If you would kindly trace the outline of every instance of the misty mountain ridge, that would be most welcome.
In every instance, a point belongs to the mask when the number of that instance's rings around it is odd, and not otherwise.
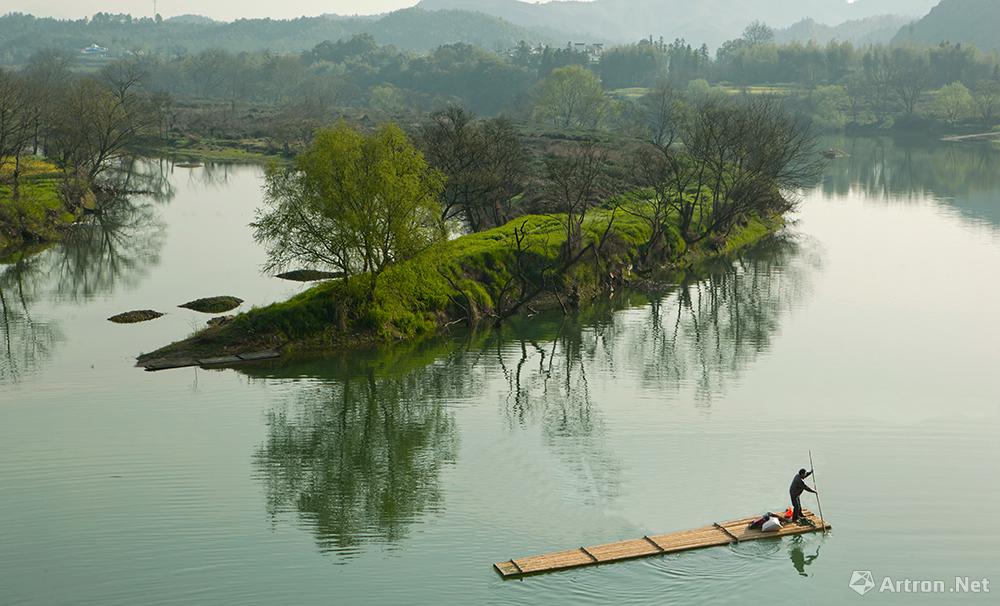
[[[672,0],[594,0],[590,2],[569,1],[534,4],[516,0],[422,0],[417,6],[426,10],[458,9],[479,11],[500,17],[515,24],[545,27],[556,30],[576,31],[618,42],[630,42],[651,35],[668,39],[683,38],[694,44],[706,43],[713,47],[738,36],[749,22],[760,20],[775,28],[785,28],[807,18],[820,23],[842,23],[883,15],[898,15],[915,18],[925,15],[939,0],[858,0],[851,4],[844,0]]]
[[[973,43],[985,50],[997,49],[1000,43],[992,28],[1000,16],[1000,0],[947,0],[927,14],[939,0],[775,0],[621,0],[565,1],[536,4],[515,0],[422,0],[417,7],[371,16],[326,15],[293,19],[242,19],[228,23],[193,14],[168,18],[160,24],[144,19],[63,20],[12,13],[0,18],[0,63],[19,63],[41,48],[55,47],[74,52],[94,44],[111,49],[112,56],[137,49],[179,55],[218,47],[234,52],[247,51],[302,52],[321,42],[348,39],[359,34],[369,34],[381,45],[389,44],[406,51],[427,52],[446,44],[465,43],[493,51],[512,48],[520,41],[562,47],[571,42],[631,43],[651,35],[671,41],[681,37],[696,46],[706,42],[712,48],[739,36],[748,23],[759,20],[774,28],[777,43],[813,41],[821,45],[835,39],[861,45],[895,42],[935,45],[944,40]]]
[[[957,44],[972,45],[985,52],[996,51],[1000,52],[1000,34],[997,29],[1000,22],[1000,0],[943,0],[928,15],[916,22],[903,28],[892,41],[897,44],[916,44],[933,46],[945,42]]]
[[[796,42],[804,43],[811,42],[822,45],[835,41],[840,42],[849,42],[856,46],[864,46],[874,44],[889,44],[902,28],[912,22],[912,17],[893,15],[883,15],[845,22],[838,25],[828,25],[819,23],[813,19],[805,19],[786,28],[775,30],[775,41],[780,44]]]

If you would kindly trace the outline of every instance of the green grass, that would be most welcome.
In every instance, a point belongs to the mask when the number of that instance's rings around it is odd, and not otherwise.
[[[652,89],[645,87],[631,87],[627,88],[623,88],[607,91],[607,95],[617,98],[635,100],[641,98],[649,93]]]
[[[13,186],[9,183],[11,167],[7,166],[0,174],[0,250],[21,244],[25,239],[38,242],[52,241],[58,238],[60,230],[75,221],[77,217],[66,210],[61,193],[62,175],[54,165],[37,159],[30,159],[23,162],[18,200],[13,199]]]
[[[524,224],[529,234],[521,264],[534,283],[539,283],[543,275],[554,276],[565,240],[562,217],[537,215],[518,218],[505,226],[437,244],[416,257],[388,268],[380,277],[374,299],[369,299],[369,276],[324,282],[286,301],[254,309],[217,328],[208,329],[187,340],[146,355],[143,359],[193,356],[283,346],[289,351],[324,350],[359,344],[407,340],[436,333],[446,322],[486,318],[510,304],[512,297],[503,293],[516,272],[517,256],[513,231]],[[649,226],[637,217],[618,211],[599,259],[590,256],[564,275],[552,279],[555,292],[576,292],[588,299],[603,291],[603,281],[610,271],[619,272],[636,262],[641,246],[649,240]],[[732,233],[720,251],[706,245],[689,250],[678,246],[675,260],[678,265],[690,265],[693,261],[730,252],[760,239],[776,227],[776,223],[752,219]],[[612,211],[603,208],[590,213],[584,227],[586,241],[596,242],[604,232]],[[548,308],[557,305],[555,295],[549,295]],[[544,299],[535,306],[546,307]]]
[[[758,85],[750,86],[728,85],[719,84],[715,88],[731,95],[743,94],[760,95],[776,95],[780,96],[800,94],[806,90],[802,87],[798,85],[784,85],[780,84],[772,85]]]

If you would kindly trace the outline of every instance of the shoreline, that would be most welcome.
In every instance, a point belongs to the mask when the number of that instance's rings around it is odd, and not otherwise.
[[[34,157],[24,160],[19,188],[19,199],[15,200],[11,184],[0,184],[0,262],[20,257],[38,247],[46,247],[62,240],[64,232],[79,220],[87,210],[95,206],[95,195],[89,189],[82,193],[75,204],[67,204],[62,172],[50,161]]]

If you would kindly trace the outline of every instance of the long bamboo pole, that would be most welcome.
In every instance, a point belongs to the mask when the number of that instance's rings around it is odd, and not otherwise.
[[[818,490],[818,483],[816,477],[811,450],[810,448],[809,452],[810,468],[813,473],[813,480],[816,493],[817,502],[819,510],[821,524],[824,535],[827,534],[827,527],[826,527],[822,511],[822,507],[820,497]]]

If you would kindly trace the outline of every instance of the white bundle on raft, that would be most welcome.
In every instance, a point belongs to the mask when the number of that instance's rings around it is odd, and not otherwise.
[[[764,523],[761,529],[764,532],[772,532],[780,530],[782,526],[780,519],[773,516],[768,518]]]

